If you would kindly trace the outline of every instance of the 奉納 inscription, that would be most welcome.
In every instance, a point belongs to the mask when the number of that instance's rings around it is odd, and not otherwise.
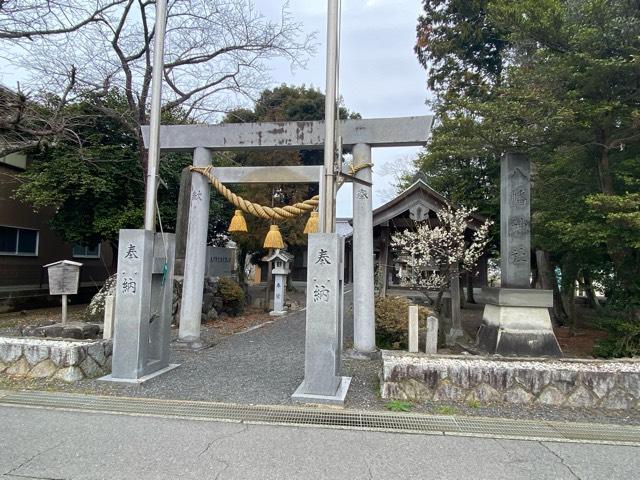
[[[323,265],[327,265],[331,264],[331,261],[329,256],[327,250],[323,249],[320,249],[318,255],[317,259],[315,263],[318,264]]]
[[[122,283],[121,288],[121,292],[124,294],[128,294],[135,295],[137,291],[137,282],[131,277],[127,277],[125,276]]]
[[[314,303],[323,302],[328,303],[330,296],[330,290],[323,284],[315,284],[313,292],[313,299]]]
[[[127,250],[124,256],[125,259],[139,259],[136,245],[129,243],[127,249]]]

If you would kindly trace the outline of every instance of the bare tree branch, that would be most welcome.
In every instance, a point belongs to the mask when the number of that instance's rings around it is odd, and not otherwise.
[[[0,40],[14,40],[25,39],[32,40],[37,37],[66,34],[73,32],[91,23],[103,21],[103,13],[127,0],[119,0],[99,1],[91,8],[86,7],[92,3],[80,0],[31,0],[26,2],[11,0],[2,0],[0,4]]]

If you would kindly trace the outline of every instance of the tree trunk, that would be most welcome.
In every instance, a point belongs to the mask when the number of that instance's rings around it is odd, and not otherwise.
[[[553,291],[553,298],[552,319],[555,325],[564,325],[567,319],[567,315],[563,306],[562,300],[555,272],[555,265],[550,261],[548,252],[540,250],[536,250],[536,260],[538,272],[536,288],[551,290]]]
[[[474,298],[473,285],[473,276],[471,272],[467,272],[465,280],[466,280],[466,301],[469,303],[474,304],[476,303]]]
[[[593,280],[591,276],[591,272],[587,269],[583,269],[582,273],[584,281],[584,285],[585,291],[590,307],[596,310],[600,310],[602,308],[598,300],[593,287]]]
[[[575,257],[571,254],[567,254],[562,261],[562,295],[563,305],[568,318],[568,323],[572,333],[575,334],[576,330],[575,292],[576,293],[575,285],[579,271]]]

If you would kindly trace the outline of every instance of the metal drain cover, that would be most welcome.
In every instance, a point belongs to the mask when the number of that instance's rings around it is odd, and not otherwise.
[[[24,406],[72,410],[145,415],[205,420],[304,426],[430,434],[506,438],[528,440],[541,440],[636,445],[640,445],[640,427],[619,425],[517,420],[492,418],[363,411],[280,406],[261,406],[189,401],[90,395],[35,391],[13,392],[2,391],[0,395],[0,405]]]

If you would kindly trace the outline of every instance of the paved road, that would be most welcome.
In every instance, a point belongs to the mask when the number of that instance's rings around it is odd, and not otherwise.
[[[634,447],[401,434],[227,423],[13,407],[0,407],[0,479],[111,479],[421,479],[604,479],[608,480],[637,478],[640,467],[640,448]]]

